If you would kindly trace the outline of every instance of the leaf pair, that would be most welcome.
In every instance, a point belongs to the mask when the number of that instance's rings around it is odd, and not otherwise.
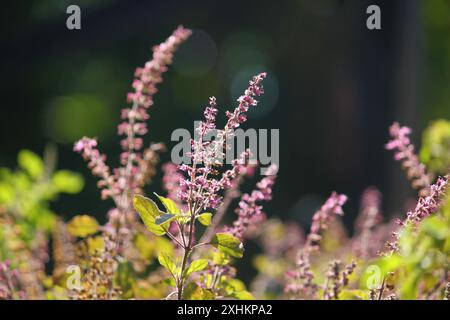
[[[133,202],[134,207],[141,217],[148,230],[158,236],[162,236],[166,233],[170,223],[172,221],[176,218],[181,216],[181,212],[172,200],[157,195],[167,210],[166,213],[159,210],[154,201],[141,195],[134,195]],[[244,250],[242,242],[239,239],[228,233],[216,233],[209,244],[215,247],[227,255],[237,258],[242,258]],[[199,221],[199,222],[206,226],[210,224],[212,215],[211,213],[203,213],[196,217]],[[170,272],[171,268],[166,266]]]
[[[154,201],[141,195],[135,195],[133,199],[133,206],[140,216],[148,230],[158,236],[161,236],[165,234],[171,219],[165,219],[165,221],[161,221],[161,217],[157,223],[156,219],[160,216],[165,214],[164,212],[160,211]]]
[[[175,280],[178,280],[179,276],[179,269],[173,260],[167,253],[162,253],[158,256],[158,260],[161,265],[166,268]],[[184,272],[182,276],[184,280],[192,273],[204,270],[208,265],[208,259],[199,259],[192,262],[189,266]]]

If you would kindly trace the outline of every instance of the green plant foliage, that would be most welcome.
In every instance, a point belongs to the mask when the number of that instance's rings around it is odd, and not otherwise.
[[[183,294],[183,298],[187,300],[212,300],[215,298],[215,294],[210,290],[202,288],[195,283],[194,282],[190,282],[186,287]]]
[[[156,204],[150,199],[140,195],[135,195],[133,199],[133,204],[135,209],[139,214],[144,223],[148,230],[157,236],[161,236],[166,234],[166,230],[163,225],[159,225],[156,223],[156,219],[159,215],[164,214],[158,208]]]
[[[201,213],[197,218],[200,223],[205,226],[209,226],[211,223],[212,213]]]
[[[79,175],[67,170],[58,170],[52,177],[52,183],[57,191],[61,193],[75,194],[79,192],[83,187],[83,179]]]
[[[27,150],[23,150],[19,152],[18,159],[18,163],[21,169],[23,169],[31,178],[36,179],[39,177],[43,175],[44,169],[44,164],[41,158],[36,154],[31,151]]]
[[[370,264],[360,279],[361,287],[367,289],[373,284],[379,283],[380,279],[375,277],[373,270],[379,273],[379,277],[389,279],[399,294],[399,298],[404,299],[417,299],[420,287],[431,288],[441,281],[440,274],[435,271],[440,270],[447,270],[449,266],[449,262],[448,257],[450,253],[449,239],[450,235],[450,222],[441,210],[436,215],[428,217],[422,221],[418,230],[413,229],[410,227],[405,227],[400,231],[399,252],[394,254],[382,257]],[[449,202],[447,198],[447,207]]]
[[[180,214],[180,211],[176,205],[171,199],[160,196],[156,194],[158,198],[163,204],[166,209],[167,213],[174,214]]]
[[[428,169],[438,174],[446,174],[450,167],[450,121],[441,119],[432,122],[424,131],[422,137],[422,147],[420,151],[420,157],[422,162],[427,165]]]
[[[94,218],[87,215],[78,215],[73,218],[68,222],[67,226],[68,232],[72,235],[76,237],[84,237],[95,234],[99,230],[99,225]]]
[[[173,261],[172,257],[165,253],[160,253],[158,257],[158,260],[161,265],[167,269],[174,278],[177,278],[177,268],[174,262]]]
[[[45,160],[30,150],[21,150],[18,156],[18,167],[15,171],[7,168],[0,168],[0,211],[5,212],[8,218],[15,222],[16,227],[10,232],[7,226],[3,226],[5,232],[0,232],[0,260],[10,259],[15,262],[14,252],[16,247],[14,243],[23,241],[24,249],[31,245],[38,232],[48,234],[54,226],[56,214],[50,210],[50,202],[57,199],[59,193],[67,193],[74,194],[80,192],[84,184],[83,178],[78,174],[67,170],[53,171],[53,161]]]
[[[242,258],[243,256],[244,250],[242,242],[237,238],[227,233],[216,233],[210,243],[224,253],[236,258]]]
[[[191,273],[201,271],[207,268],[209,261],[206,259],[197,259],[199,260],[192,261],[188,268],[186,269],[184,273],[184,277],[188,277]]]

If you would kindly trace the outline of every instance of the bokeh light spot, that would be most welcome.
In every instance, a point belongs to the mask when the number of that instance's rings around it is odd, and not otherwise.
[[[188,42],[182,44],[174,58],[173,66],[176,71],[186,76],[195,76],[204,75],[212,69],[216,61],[217,55],[217,50],[215,42],[210,35],[203,31],[195,28]]]
[[[45,110],[44,123],[47,136],[54,141],[60,143],[72,143],[76,140],[84,136],[105,138],[112,135],[114,131],[114,122],[112,119],[111,112],[99,99],[94,96],[86,95],[75,95],[71,96],[59,97],[51,101]]]
[[[258,33],[243,32],[239,32],[232,35],[223,43],[221,51],[223,54],[221,58],[220,65],[222,71],[228,78],[232,78],[243,68],[255,66],[268,65],[269,61],[267,53],[267,41],[263,36]]]

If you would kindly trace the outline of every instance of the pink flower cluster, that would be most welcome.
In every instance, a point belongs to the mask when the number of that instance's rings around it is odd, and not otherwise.
[[[239,105],[232,113],[228,111],[226,113],[228,120],[227,124],[225,128],[235,128],[239,127],[239,125],[247,120],[245,112],[247,112],[250,106],[257,106],[257,101],[253,98],[263,94],[264,92],[261,86],[262,81],[266,78],[266,73],[261,73],[257,75],[249,82],[249,86],[242,96],[238,98]]]
[[[300,251],[298,255],[297,259],[295,263],[295,269],[287,271],[285,275],[287,279],[284,289],[284,292],[295,297],[307,297],[312,296],[316,289],[316,286],[313,282],[314,278],[314,274],[312,273],[309,255],[306,251]]]
[[[0,262],[0,300],[10,300],[15,298],[22,299],[26,299],[25,292],[18,290],[19,276],[17,270],[11,269],[10,261],[6,260],[8,261]]]
[[[329,223],[333,216],[337,215],[342,216],[343,214],[342,206],[344,205],[347,200],[347,196],[342,194],[337,194],[336,192],[332,192],[330,196],[318,211],[313,215],[312,222],[309,235],[307,236],[307,240],[306,246],[312,249],[318,249],[318,244],[321,239],[320,233],[327,228]]]
[[[153,95],[157,92],[156,85],[162,82],[162,75],[167,69],[168,65],[172,62],[173,54],[177,47],[190,36],[191,31],[180,26],[173,33],[166,41],[154,47],[152,60],[148,61],[143,68],[137,68],[135,74],[136,78],[133,83],[134,92],[128,94],[128,102],[132,103],[132,107],[123,109],[120,116],[124,121],[118,125],[118,133],[124,137],[120,144],[123,150],[121,157],[121,167],[114,169],[112,174],[110,168],[105,164],[106,156],[97,151],[97,140],[84,137],[75,143],[74,150],[82,154],[93,174],[101,178],[98,185],[102,192],[102,199],[110,197],[114,199],[117,205],[123,209],[131,207],[131,195],[138,190],[145,179],[146,173],[141,165],[143,161],[142,149],[143,143],[141,136],[148,132],[146,122],[149,117],[147,110],[153,103]]]
[[[163,187],[167,192],[167,197],[174,201],[177,205],[181,205],[179,197],[181,191],[180,186],[180,181],[185,177],[180,173],[176,164],[169,162],[162,166],[163,175],[162,182]]]
[[[184,164],[180,166],[180,170],[186,172],[190,179],[181,179],[180,184],[181,190],[179,195],[182,200],[192,206],[195,206],[196,210],[207,209],[205,208],[217,209],[221,203],[223,197],[218,193],[222,190],[232,186],[234,180],[242,170],[244,170],[250,156],[250,152],[245,150],[238,159],[233,160],[232,168],[223,173],[220,179],[210,178],[209,175],[216,175],[217,173],[216,169],[212,166],[206,166],[202,167],[190,166]]]
[[[403,221],[397,221],[400,226],[415,226],[421,222],[425,218],[435,213],[440,209],[443,204],[443,200],[446,192],[448,188],[448,176],[443,177],[439,177],[435,184],[431,185],[429,195],[419,198],[415,210],[407,213],[407,218]],[[386,245],[389,253],[399,252],[399,247],[398,242],[401,235],[400,232],[397,231],[392,233],[395,241],[387,242]]]
[[[381,200],[382,196],[379,190],[374,187],[368,187],[363,193],[361,197],[361,211],[356,221],[355,226],[360,233],[364,232],[364,230],[373,228],[377,224],[381,221],[382,218],[380,209],[381,205]]]
[[[162,74],[168,70],[168,65],[172,64],[173,54],[177,47],[191,35],[191,31],[180,26],[173,33],[166,41],[153,48],[153,59],[145,63],[144,67],[135,69],[135,79],[132,84],[134,92],[128,94],[127,98],[128,102],[132,103],[132,107],[123,109],[121,113],[121,117],[124,121],[118,125],[118,134],[126,137],[120,142],[124,151],[121,155],[121,163],[125,166],[132,162],[137,162],[139,155],[134,153],[142,148],[143,144],[142,138],[138,137],[147,133],[147,127],[146,122],[149,117],[147,110],[153,103],[153,95],[158,92],[156,85],[163,81]],[[121,174],[126,176],[126,173]]]
[[[332,218],[337,215],[343,216],[342,207],[347,200],[347,195],[339,194],[333,191],[331,195],[317,212],[314,215],[312,219],[312,224],[304,246],[298,254],[298,257],[295,264],[296,269],[286,272],[287,282],[284,289],[285,293],[297,296],[301,295],[305,297],[310,297],[316,292],[317,288],[313,282],[314,276],[311,269],[310,256],[313,251],[317,251],[319,248],[319,243],[322,237],[321,232],[326,229]]]
[[[200,123],[196,130],[199,135],[197,140],[191,139],[192,153],[189,154],[192,160],[192,165],[182,164],[179,169],[187,174],[187,178],[181,180],[180,184],[181,188],[180,199],[188,204],[192,212],[199,211],[206,208],[217,209],[223,198],[218,194],[222,190],[231,187],[235,178],[244,168],[250,157],[249,151],[244,152],[240,155],[240,159],[235,159],[232,164],[232,168],[224,172],[220,179],[212,177],[218,175],[218,169],[223,165],[223,161],[225,156],[224,149],[228,148],[226,140],[233,135],[232,129],[236,128],[242,123],[246,121],[245,113],[252,106],[256,106],[257,102],[254,98],[263,94],[263,89],[261,85],[262,80],[266,77],[266,73],[261,73],[249,81],[249,86],[238,100],[238,105],[232,113],[227,112],[228,120],[223,130],[219,130],[216,139],[212,141],[205,141],[204,136],[216,127],[217,106],[215,97],[210,98],[209,106],[205,108],[204,115],[205,120]]]
[[[380,211],[382,194],[374,187],[368,187],[363,193],[361,197],[361,206],[360,213],[356,220],[355,227],[358,234],[357,235],[352,243],[353,250],[357,256],[367,258],[375,255],[380,248],[376,246],[380,243],[376,239],[376,235],[373,234],[375,227],[381,222],[382,218],[381,209]]]
[[[396,122],[391,125],[390,130],[391,140],[384,146],[389,150],[395,150],[394,158],[402,163],[403,168],[406,170],[408,178],[411,182],[414,189],[419,189],[419,195],[423,196],[427,194],[431,181],[430,177],[426,172],[426,168],[419,160],[415,152],[414,147],[409,138],[409,134],[411,133],[411,129],[405,126],[402,127]]]
[[[258,203],[264,201],[270,201],[272,198],[272,189],[275,183],[277,173],[278,169],[276,165],[272,165],[266,171],[267,176],[257,183],[257,189],[252,191],[250,195],[247,193],[243,194],[239,202],[239,207],[235,210],[238,216],[237,220],[233,223],[232,227],[227,230],[228,232],[242,240],[243,240],[246,231],[250,224],[262,221],[266,218],[263,212],[263,206]]]
[[[99,177],[100,179],[97,185],[101,190],[102,199],[105,199],[119,193],[121,191],[116,188],[115,179],[111,174],[109,166],[106,165],[106,155],[100,153],[97,148],[97,143],[96,139],[92,139],[87,137],[83,137],[83,138],[76,142],[74,146],[74,151],[80,153],[85,160],[88,161],[88,166],[92,171],[93,175]]]
[[[435,184],[431,185],[429,194],[428,196],[419,198],[418,202],[413,212],[407,212],[407,219],[414,223],[418,223],[428,216],[438,211],[442,204],[442,200],[446,191],[448,187],[448,177],[439,177]]]

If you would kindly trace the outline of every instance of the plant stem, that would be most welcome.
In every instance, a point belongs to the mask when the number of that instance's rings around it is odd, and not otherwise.
[[[184,280],[183,275],[185,271],[187,263],[187,261],[192,250],[193,236],[193,232],[195,220],[195,213],[194,206],[188,206],[190,207],[191,217],[189,225],[189,231],[188,242],[186,246],[184,248],[184,252],[180,273],[180,279],[178,283],[178,300],[182,300],[184,285]]]

